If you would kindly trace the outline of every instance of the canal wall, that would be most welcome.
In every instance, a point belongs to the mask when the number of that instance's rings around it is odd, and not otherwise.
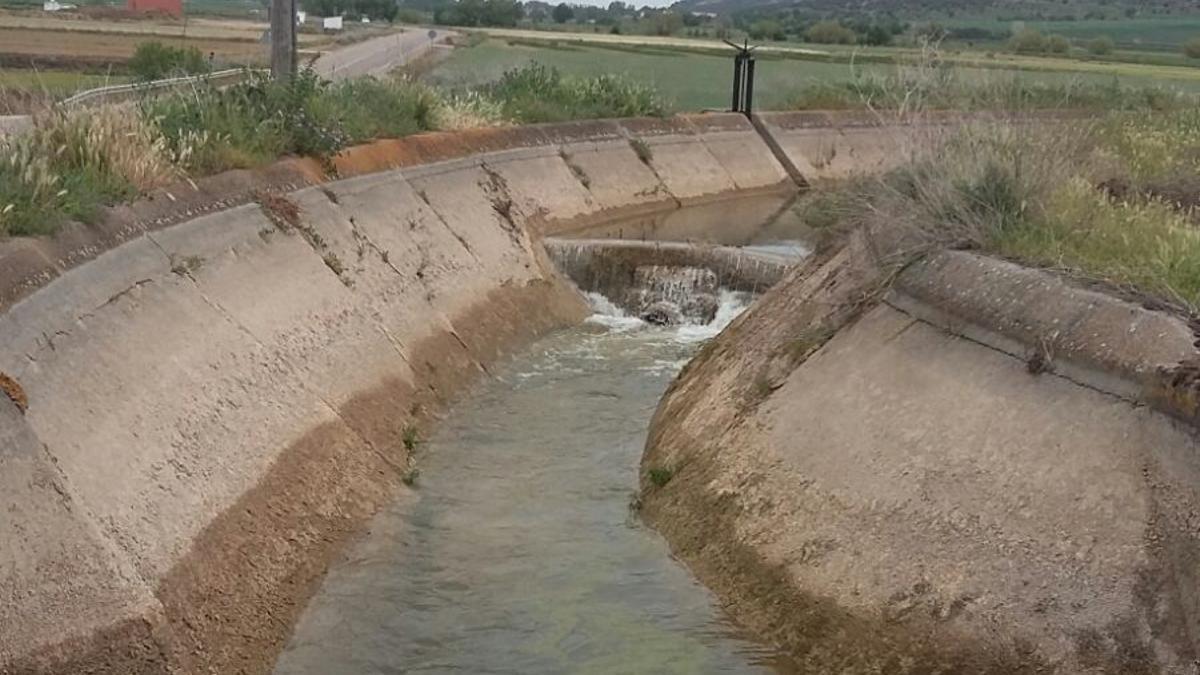
[[[575,232],[617,219],[662,221],[672,211],[751,196],[783,204],[796,189],[749,124],[740,116],[716,115],[653,120],[628,120],[428,134],[351,149],[326,166],[300,159],[166,188],[135,204],[109,209],[94,225],[69,225],[53,238],[0,241],[0,423],[0,673],[265,673],[333,555],[371,514],[405,489],[411,451],[445,405],[501,357],[547,331],[582,320],[587,308],[554,268],[539,243],[546,234]]]
[[[879,263],[875,240],[859,231],[846,246],[794,270],[694,359],[663,398],[654,418],[643,462],[642,510],[678,554],[749,628],[784,647],[803,672],[893,673],[1192,672],[1200,643],[1200,538],[1196,528],[1200,459],[1197,440],[1196,335],[1188,320],[1146,299],[1079,285],[1062,277],[963,251],[940,252],[902,270]]]

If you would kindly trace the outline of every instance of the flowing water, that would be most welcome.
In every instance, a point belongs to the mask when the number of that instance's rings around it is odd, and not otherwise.
[[[774,655],[737,635],[720,614],[710,594],[670,557],[664,541],[640,524],[629,508],[649,420],[664,389],[697,347],[732,319],[748,299],[723,291],[717,317],[706,326],[652,327],[623,315],[600,297],[592,298],[598,313],[582,326],[549,336],[513,360],[453,411],[417,454],[421,470],[414,495],[374,518],[369,532],[331,572],[303,616],[275,671],[279,675],[422,673],[767,673]]]

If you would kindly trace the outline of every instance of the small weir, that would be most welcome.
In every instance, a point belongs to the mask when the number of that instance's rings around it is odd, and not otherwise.
[[[714,287],[711,320],[700,324],[686,319],[669,326],[647,324],[598,294],[588,293],[596,312],[585,324],[543,339],[510,363],[457,407],[416,453],[421,471],[414,494],[376,517],[366,535],[331,572],[306,611],[274,671],[279,675],[324,675],[332,673],[753,673],[774,671],[774,653],[742,637],[725,621],[710,594],[671,558],[663,540],[642,525],[630,507],[647,426],[663,390],[700,344],[730,322],[750,301],[749,293]],[[700,272],[685,272],[663,287],[673,293],[677,278],[707,286],[713,281]]]

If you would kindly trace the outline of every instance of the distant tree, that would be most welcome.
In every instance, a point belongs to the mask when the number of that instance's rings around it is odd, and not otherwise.
[[[561,3],[556,6],[552,12],[552,17],[556,23],[562,24],[571,20],[574,16],[574,11],[570,6],[565,3]]]
[[[654,33],[660,36],[667,36],[672,35],[679,31],[683,26],[683,18],[679,13],[672,11],[663,11],[654,16],[652,22]]]
[[[749,37],[753,40],[763,40],[767,39],[779,41],[786,39],[786,34],[782,25],[779,21],[771,19],[758,20],[749,26],[748,33]]]
[[[1044,42],[1045,51],[1055,54],[1066,54],[1070,49],[1070,42],[1065,36],[1055,34],[1047,37]]]
[[[809,42],[820,44],[852,44],[856,42],[855,32],[836,21],[821,21],[814,24],[805,31],[805,39]]]
[[[480,21],[481,25],[492,26],[515,26],[522,17],[523,13],[522,6],[518,0],[484,0]]]
[[[477,26],[514,26],[523,14],[522,6],[515,0],[458,0],[458,2],[435,11],[434,16],[435,22],[448,25],[472,27]]]
[[[1115,46],[1114,41],[1109,36],[1099,36],[1087,42],[1086,47],[1091,54],[1101,56],[1110,54],[1114,50]]]
[[[1040,31],[1032,28],[1023,28],[1013,35],[1009,43],[1012,50],[1018,53],[1040,53],[1046,50],[1046,39]]]
[[[932,22],[915,27],[914,34],[919,40],[924,40],[930,42],[939,42],[949,36],[947,29],[939,23],[933,22]]]
[[[1192,59],[1200,59],[1200,37],[1197,37],[1190,40],[1183,45],[1182,50],[1183,54]]]
[[[888,28],[881,24],[872,24],[861,32],[859,41],[867,45],[876,46],[882,46],[890,44],[893,39],[893,34]]]
[[[177,75],[199,74],[208,72],[209,64],[201,52],[195,47],[178,48],[154,41],[138,43],[128,66],[137,79],[143,81],[155,80]]]

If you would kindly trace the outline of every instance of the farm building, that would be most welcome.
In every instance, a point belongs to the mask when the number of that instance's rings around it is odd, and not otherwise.
[[[178,17],[183,16],[183,7],[182,0],[127,0],[127,7],[130,12],[139,13],[160,13]]]

